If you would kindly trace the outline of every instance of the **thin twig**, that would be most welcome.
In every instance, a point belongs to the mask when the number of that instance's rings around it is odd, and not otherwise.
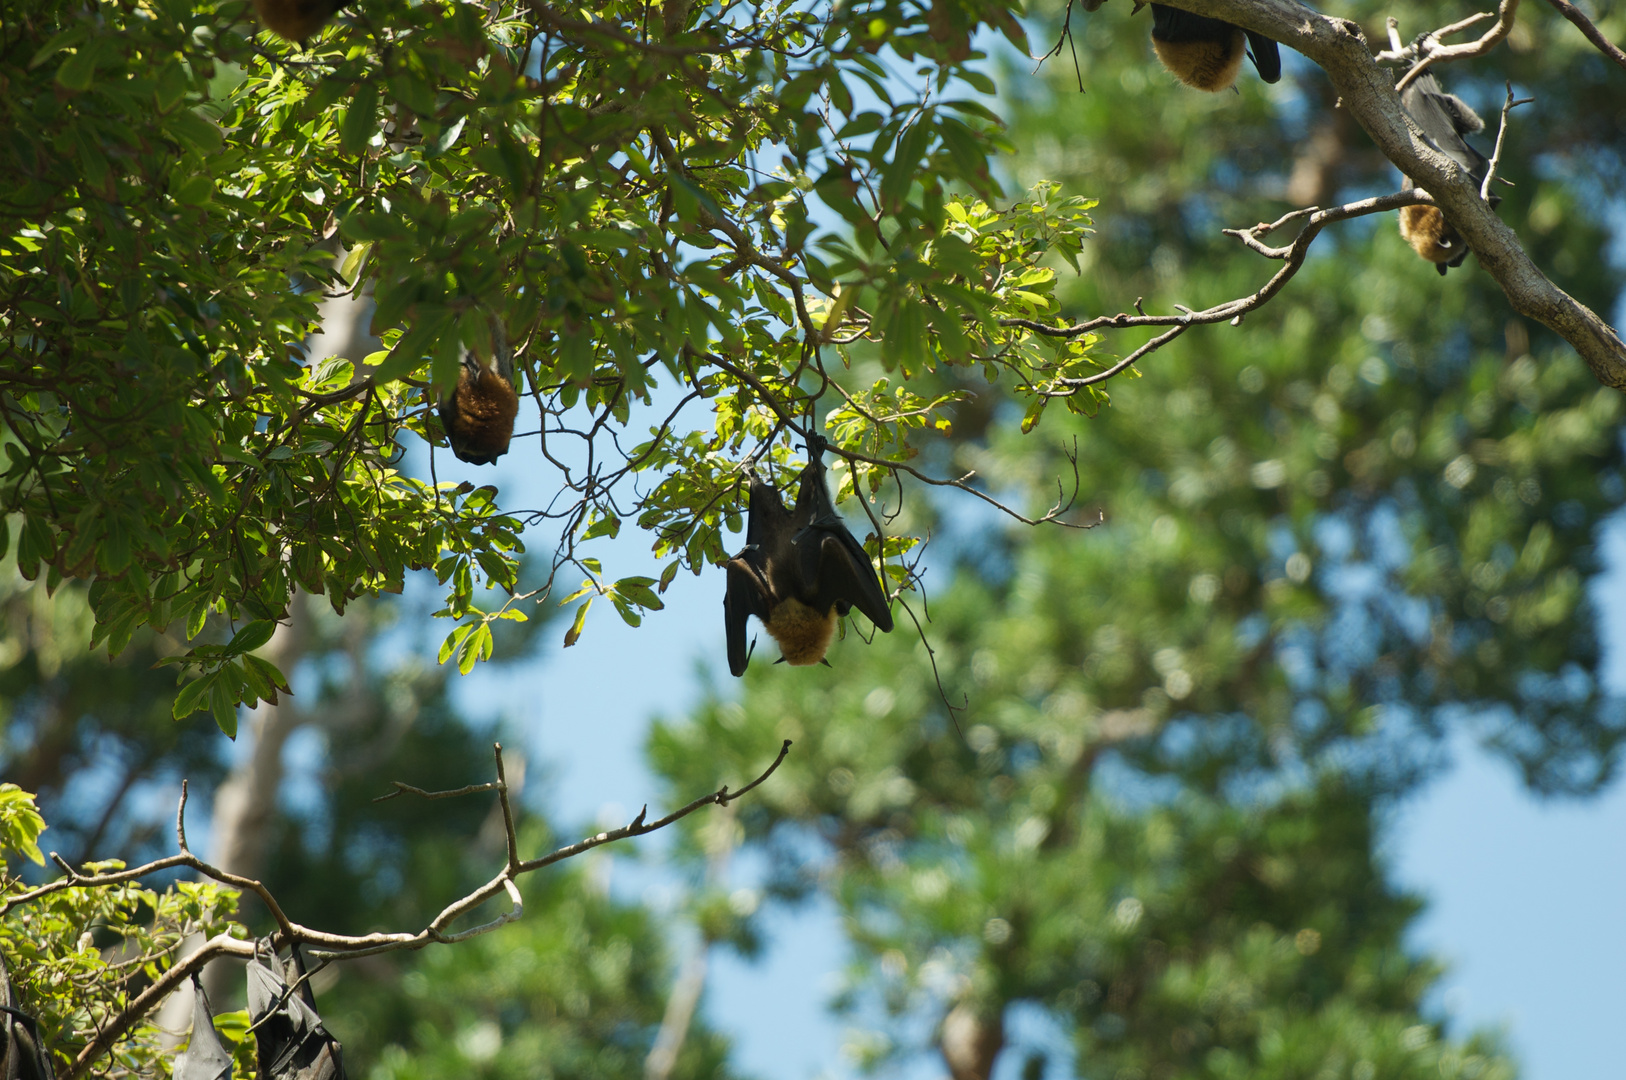
[[[1626,53],[1607,39],[1590,20],[1574,5],[1564,0],[1548,0],[1552,7],[1578,28],[1589,41],[1607,57],[1622,67],[1626,69]]]
[[[1466,28],[1484,17],[1479,15],[1423,36],[1417,43],[1418,58],[1396,85],[1396,93],[1402,92],[1426,72],[1434,64],[1484,55],[1505,39],[1513,27],[1519,0],[1500,0],[1496,16],[1496,23],[1475,41],[1454,45],[1439,45],[1437,40],[1440,36]]]
[[[1496,179],[1504,145],[1510,111],[1517,106],[1532,102],[1533,98],[1515,100],[1511,80],[1506,85],[1506,98],[1501,111],[1499,128],[1493,153],[1480,188],[1480,199],[1488,201],[1490,197],[1491,186]]]
[[[499,783],[495,782],[468,785],[459,789],[431,792],[400,781],[389,781],[396,790],[375,798],[371,802],[379,803],[393,799],[403,794],[411,794],[426,799],[443,799],[499,789]]]
[[[385,952],[421,948],[432,943],[457,943],[488,932],[521,918],[525,908],[515,878],[606,844],[659,830],[708,805],[728,805],[763,784],[785,760],[792,743],[785,739],[775,758],[759,776],[735,792],[726,785],[653,822],[646,822],[647,806],[627,826],[599,834],[527,862],[518,860],[516,835],[500,744],[493,745],[498,781],[453,792],[430,793],[398,783],[396,795],[405,792],[433,798],[497,789],[504,813],[507,850],[505,867],[494,879],[446,907],[428,926],[417,932],[376,933],[356,936],[319,931],[291,921],[263,883],[221,870],[193,855],[187,845],[184,816],[189,787],[184,781],[175,819],[179,853],[134,868],[105,874],[82,874],[53,851],[50,856],[64,872],[63,878],[7,898],[0,906],[0,916],[21,904],[70,887],[104,887],[133,880],[164,870],[185,866],[203,876],[256,894],[278,922],[277,939],[285,945],[315,944],[326,948],[310,950],[311,957],[324,961],[355,958]],[[253,957],[255,944],[221,934],[167,970],[134,1000],[110,1018],[62,1076],[62,1080],[79,1080],[102,1055],[174,988],[216,956]],[[477,926],[454,932],[445,929],[452,921],[500,893],[507,893],[511,910]]]

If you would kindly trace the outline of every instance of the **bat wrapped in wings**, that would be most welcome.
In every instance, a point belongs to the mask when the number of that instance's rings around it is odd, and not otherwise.
[[[855,607],[885,633],[894,629],[886,594],[864,548],[846,527],[830,499],[822,463],[823,439],[815,436],[809,440],[809,462],[802,474],[794,508],[787,511],[777,489],[752,473],[749,492],[746,546],[726,564],[727,586],[724,602],[729,664],[733,675],[742,676],[750,659],[746,636],[748,616],[756,616],[780,646],[784,663],[807,666],[823,660],[838,620]]]
[[[193,1023],[187,1049],[175,1059],[173,1074],[174,1080],[231,1080],[233,1065],[232,1055],[221,1042],[204,989],[196,973],[192,975],[193,1002]]]
[[[298,985],[291,990],[277,955],[267,944],[268,960],[257,954],[247,965],[248,1009],[256,1040],[256,1053],[260,1080],[345,1080],[341,1044],[326,1029],[315,1007],[315,1001],[298,947],[293,948],[290,973]]]

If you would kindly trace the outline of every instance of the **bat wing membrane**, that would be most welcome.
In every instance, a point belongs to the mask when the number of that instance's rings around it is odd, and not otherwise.
[[[884,592],[867,554],[850,532],[839,521],[834,524],[817,523],[804,534],[800,542],[805,576],[814,583],[814,607],[822,611],[835,607],[837,614],[844,616],[854,606],[884,632],[890,632],[894,625]]]
[[[233,1057],[224,1047],[214,1026],[207,998],[198,976],[194,974],[192,978],[194,998],[192,1029],[187,1048],[174,1062],[174,1080],[230,1080],[233,1066]]]
[[[747,642],[747,620],[752,614],[765,621],[771,613],[772,601],[760,567],[761,552],[749,546],[726,564],[727,583],[724,601],[728,659],[731,672],[735,677],[742,676],[748,664],[750,652]]]
[[[1281,63],[1278,43],[1270,38],[1251,30],[1244,30],[1250,46],[1250,54],[1261,80],[1269,85],[1279,81],[1281,76]]]
[[[795,525],[774,488],[753,475],[748,500],[746,546],[726,564],[727,582],[724,600],[727,649],[731,674],[742,676],[751,657],[747,637],[747,620],[753,614],[766,623],[778,598],[800,594],[799,581],[783,580],[788,575],[794,576],[797,568],[791,553]]]
[[[835,605],[838,615],[845,615],[854,606],[886,633],[894,627],[885,593],[867,554],[836,511],[827,489],[821,457],[821,443],[810,447],[810,463],[803,472],[792,522],[799,530],[795,538],[804,601],[822,612]]]

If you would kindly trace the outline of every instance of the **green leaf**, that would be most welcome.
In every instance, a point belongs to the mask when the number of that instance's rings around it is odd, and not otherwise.
[[[276,620],[264,619],[248,623],[235,633],[225,650],[227,655],[238,655],[260,648],[270,640],[277,626]]]
[[[377,129],[376,120],[379,98],[379,91],[376,82],[367,79],[359,84],[341,123],[340,148],[346,154],[358,154],[364,149]]]
[[[48,826],[35,807],[35,796],[22,790],[16,783],[2,783],[0,787],[0,852],[14,851],[43,867],[45,859],[36,841]]]
[[[88,90],[94,81],[98,58],[96,49],[92,47],[85,47],[79,49],[58,68],[55,80],[66,89],[82,92]]]
[[[224,146],[223,136],[219,127],[192,109],[181,109],[165,118],[164,125],[171,135],[207,156],[217,155]]]
[[[172,718],[179,720],[204,707],[206,698],[210,691],[215,680],[215,673],[210,673],[183,684],[172,705]]]

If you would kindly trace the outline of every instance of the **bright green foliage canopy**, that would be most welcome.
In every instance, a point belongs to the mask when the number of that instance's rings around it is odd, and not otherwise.
[[[400,590],[406,570],[432,567],[461,626],[447,642],[465,669],[491,652],[490,619],[523,617],[511,600],[491,612],[475,607],[475,579],[513,590],[522,523],[488,488],[426,480],[403,469],[407,432],[438,442],[434,387],[450,387],[462,349],[489,356],[500,323],[543,423],[512,452],[533,457],[579,436],[593,465],[543,516],[562,519],[565,538],[555,565],[572,562],[627,620],[660,603],[650,578],[609,579],[574,544],[620,528],[617,481],[653,469],[666,479],[634,508],[672,574],[720,559],[719,527],[737,512],[738,460],[811,423],[812,404],[846,382],[827,418],[860,483],[875,486],[947,401],[906,390],[903,381],[944,362],[1013,369],[1029,391],[1092,366],[1088,339],[1040,339],[999,319],[1052,317],[1054,271],[1034,265],[1041,252],[1078,253],[1086,204],[1047,187],[990,210],[995,121],[967,89],[991,90],[969,37],[984,22],[1023,38],[1007,4],[864,1],[816,15],[804,4],[691,5],[368,2],[300,47],[259,32],[248,4],[159,0],[137,4],[8,3],[0,62],[7,192],[0,210],[0,390],[5,396],[0,548],[14,549],[23,574],[92,580],[97,641],[119,652],[142,623],[199,634],[213,611],[242,629],[179,658],[193,674],[175,710],[209,709],[228,731],[236,703],[276,697],[282,674],[253,657],[298,586],[343,605],[356,596]],[[375,303],[371,328],[385,347],[361,362],[304,363],[301,348],[325,295],[367,290]],[[634,448],[616,440],[631,405],[663,382],[706,404],[710,431],[667,423]],[[846,378],[844,341],[879,340],[886,372],[861,384]],[[1094,409],[1098,391],[1067,395],[1072,408]]]

